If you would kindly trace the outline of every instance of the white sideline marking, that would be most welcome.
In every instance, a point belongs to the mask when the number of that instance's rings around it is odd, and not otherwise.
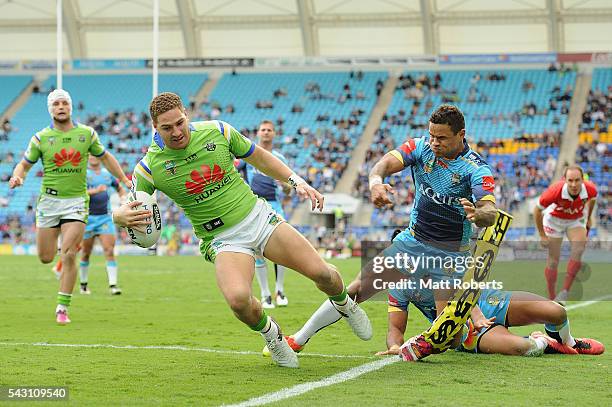
[[[588,306],[599,302],[608,299],[612,299],[612,294],[608,294],[610,295],[607,295],[595,298],[595,299],[583,302],[578,302],[580,303],[570,305],[566,307],[566,310],[571,310]]]
[[[20,343],[0,342],[0,346],[24,346],[47,347],[97,348],[123,349],[140,350],[170,350],[191,351],[224,354],[247,355],[262,355],[262,352],[248,351],[224,350],[220,349],[200,348],[190,347],[175,345],[150,345],[146,346],[126,345],[100,344],[74,344],[52,343],[40,342],[32,343],[18,342]],[[374,359],[374,356],[350,355],[321,354],[317,353],[301,353],[300,356],[346,359]]]
[[[358,377],[364,374],[378,370],[386,366],[400,361],[400,357],[389,357],[364,364],[348,370],[317,381],[309,382],[301,384],[257,397],[245,401],[238,404],[229,405],[228,407],[238,407],[257,406],[279,401],[300,395],[321,387],[325,387],[344,382]]]
[[[257,406],[275,402],[300,395],[321,387],[325,387],[350,380],[362,375],[379,369],[390,364],[401,361],[396,357],[391,357],[368,363],[359,366],[318,381],[310,382],[305,383],[260,396],[252,398],[241,403],[227,406],[228,407],[238,407]],[[579,308],[586,307],[607,299],[612,299],[612,294],[596,298],[593,300],[583,302],[566,307],[567,311]]]

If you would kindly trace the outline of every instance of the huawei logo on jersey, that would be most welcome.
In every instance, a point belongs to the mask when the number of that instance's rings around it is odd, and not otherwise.
[[[57,167],[62,167],[69,161],[73,167],[77,167],[80,163],[81,159],[81,153],[71,148],[67,152],[64,147],[59,153],[55,153],[54,157],[54,161]]]
[[[202,172],[195,170],[193,170],[190,174],[192,181],[186,181],[185,186],[189,194],[198,195],[196,194],[201,194],[208,185],[222,181],[226,172],[219,167],[219,165],[215,164],[212,170],[209,166],[205,165],[201,166]]]

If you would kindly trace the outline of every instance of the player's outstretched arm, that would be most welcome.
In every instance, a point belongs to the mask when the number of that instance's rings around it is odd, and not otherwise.
[[[132,183],[127,177],[116,158],[107,150],[100,158],[102,163],[109,171],[114,176],[121,182],[126,185],[129,190],[132,186]]]
[[[369,187],[371,194],[371,202],[379,208],[393,203],[388,196],[389,193],[393,194],[396,191],[388,184],[383,183],[384,178],[392,174],[402,171],[405,167],[404,164],[394,155],[388,152],[381,160],[376,163],[370,172],[369,177]]]
[[[387,349],[386,351],[377,352],[376,356],[395,355],[399,354],[399,348],[404,342],[404,335],[407,325],[407,320],[408,312],[399,309],[388,313]]]
[[[256,146],[252,154],[244,159],[247,163],[253,166],[266,175],[279,181],[287,183],[293,187],[300,198],[310,200],[312,204],[312,210],[319,209],[321,212],[323,208],[324,198],[317,190],[312,187],[302,178],[294,172],[285,164],[282,161],[266,150],[258,146]]]
[[[9,187],[12,189],[18,187],[22,185],[30,169],[32,168],[33,164],[30,163],[23,159],[16,166],[10,179],[9,180]]]

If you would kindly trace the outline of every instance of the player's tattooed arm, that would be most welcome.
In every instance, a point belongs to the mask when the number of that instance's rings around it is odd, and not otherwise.
[[[407,325],[407,318],[408,314],[406,311],[402,311],[398,309],[398,310],[388,313],[388,319],[387,346],[387,350],[375,353],[377,356],[381,356],[395,354],[395,355],[399,354],[399,348],[404,342],[404,335]]]
[[[480,227],[485,227],[492,226],[495,222],[497,214],[497,209],[494,203],[488,200],[478,200],[475,204],[464,198],[459,201],[462,204],[466,214],[466,218],[477,226]]]
[[[370,172],[369,177],[369,187],[371,194],[371,200],[374,205],[380,208],[381,207],[392,204],[392,202],[389,198],[388,193],[395,194],[395,190],[388,184],[383,183],[383,179],[388,176],[404,169],[404,164],[395,156],[389,153],[376,163]]]

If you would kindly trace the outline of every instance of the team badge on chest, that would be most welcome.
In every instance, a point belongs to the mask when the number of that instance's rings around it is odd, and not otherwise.
[[[165,170],[168,175],[176,175],[176,167],[174,161],[168,160],[164,162],[164,166]]]

